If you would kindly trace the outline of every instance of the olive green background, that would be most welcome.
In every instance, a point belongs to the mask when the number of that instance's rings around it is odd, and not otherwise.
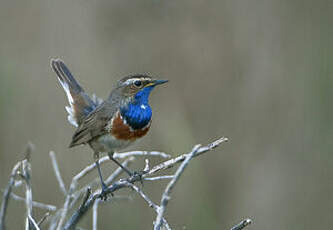
[[[32,173],[33,195],[35,200],[61,206],[64,200],[53,173],[48,152],[54,149],[59,161],[59,166],[67,187],[73,175],[92,161],[92,153],[88,147],[67,148],[74,129],[67,122],[64,107],[68,102],[49,65],[50,57],[62,57],[87,91],[104,98],[118,79],[131,73],[148,72],[162,79],[170,79],[168,84],[155,90],[152,95],[153,121],[150,133],[129,150],[159,150],[175,155],[188,151],[197,143],[207,143],[221,136],[229,136],[230,142],[192,162],[176,186],[166,216],[173,229],[228,229],[245,217],[252,217],[255,223],[247,229],[266,230],[292,230],[331,229],[333,210],[333,158],[332,154],[333,142],[333,62],[333,1],[283,0],[219,0],[211,1],[189,0],[182,1],[142,0],[133,1],[87,0],[35,0],[31,1],[1,0],[0,19],[0,187],[5,188],[12,166],[20,159],[28,141],[35,143],[36,149],[32,156]],[[99,229],[151,229],[155,214],[134,192],[126,191],[118,193],[132,196],[133,201],[117,201],[99,206]],[[23,203],[11,201],[7,221],[8,229],[23,229],[25,208]],[[146,182],[143,189],[158,203],[165,182]],[[91,230],[91,212],[78,226]],[[104,174],[110,173],[115,167],[111,162],[103,167]],[[145,160],[141,158],[131,168],[136,169],[143,167]],[[37,220],[45,213],[41,210],[34,209]],[[152,162],[157,163],[160,159],[152,157]],[[16,194],[23,194],[21,189],[16,189]],[[96,171],[88,179],[98,175]]]

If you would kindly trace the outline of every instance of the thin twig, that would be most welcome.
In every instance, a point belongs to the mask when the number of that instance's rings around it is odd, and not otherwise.
[[[5,218],[9,201],[9,199],[11,195],[12,188],[15,183],[15,178],[19,169],[21,165],[21,161],[15,164],[12,170],[9,181],[3,194],[3,196],[0,213],[0,230],[4,230],[5,226]]]
[[[32,201],[32,197],[31,180],[30,182],[31,174],[31,166],[29,161],[27,160],[30,158],[30,154],[28,154],[26,159],[22,161],[22,177],[24,178],[26,186],[26,220],[25,229],[28,230],[31,228],[31,220],[29,219],[33,219],[32,216],[32,206],[33,208]]]
[[[80,219],[81,218],[85,215],[87,211],[91,206],[94,202],[96,200],[97,196],[94,195],[95,198],[91,198],[91,189],[88,188],[86,192],[85,196],[82,203],[78,209],[72,216],[69,221],[68,220],[63,229],[64,230],[75,229],[76,225]],[[86,205],[89,204],[89,206]]]
[[[82,192],[87,190],[87,188],[90,188],[93,184],[91,183],[86,186],[85,186],[77,192],[74,193],[75,190],[79,180],[96,168],[96,164],[92,164],[88,166],[87,166],[72,179],[72,182],[64,204],[63,208],[61,212],[59,223],[57,229],[57,230],[61,230],[68,212],[69,208],[71,208],[75,203],[78,199],[77,199],[81,194]],[[110,177],[105,180],[106,185],[110,184],[118,175],[124,171],[119,167],[110,175]],[[123,162],[122,165],[126,166],[129,162],[134,160],[134,157],[130,157]],[[109,156],[107,156],[100,159],[100,163],[105,162],[109,160]],[[70,203],[71,199],[74,201]]]
[[[146,202],[149,206],[149,207],[153,208],[156,213],[158,213],[159,207],[159,206],[154,203],[140,188],[131,183],[127,182],[126,185],[127,186],[131,188],[137,192]],[[162,218],[163,224],[165,226],[167,230],[171,230],[171,229],[168,223],[165,219],[166,218]]]
[[[170,181],[165,190],[162,196],[159,209],[158,208],[158,212],[154,225],[154,230],[160,230],[163,220],[164,213],[169,200],[170,200],[170,194],[176,183],[177,182],[187,166],[189,162],[194,156],[198,151],[200,145],[196,145],[193,149],[191,153],[187,155],[186,159],[183,162],[179,167],[174,175],[174,178]]]
[[[61,176],[55,154],[52,150],[49,154],[51,159],[52,164],[55,174],[56,177],[58,181],[60,189],[63,193],[65,196],[67,193],[65,186],[65,185]]]
[[[185,159],[188,154],[183,154],[175,158],[173,158],[158,165],[154,167],[146,174],[143,176],[147,176],[155,173],[162,170],[172,167],[176,164],[185,160]],[[200,147],[194,156],[195,157],[196,157],[208,151],[212,150],[221,144],[221,143],[229,141],[228,140],[228,138],[224,137],[223,137],[219,139],[206,146]]]
[[[145,177],[144,180],[147,181],[153,181],[167,179],[173,179],[174,175],[162,175],[164,176],[149,177]]]
[[[149,161],[149,159],[145,159],[145,166],[143,170],[144,172],[148,172],[150,168]]]
[[[56,229],[58,222],[58,221],[60,217],[61,212],[59,211],[58,211],[53,215],[52,215],[50,219],[49,230],[53,230]]]
[[[252,223],[252,220],[248,218],[246,219],[245,219],[230,229],[233,230],[241,230]]]
[[[46,219],[50,216],[50,213],[48,212],[46,212],[42,218],[38,221],[37,225],[40,227],[41,227],[41,226]]]
[[[158,156],[164,158],[169,158],[172,156],[163,152],[153,151],[131,151],[133,152],[118,153],[114,153],[113,157],[117,159],[120,159],[125,158],[131,156]]]
[[[41,209],[45,209],[49,211],[56,211],[57,207],[53,205],[49,204],[45,204],[40,202],[34,201],[32,201],[33,208],[34,207],[36,207]],[[25,198],[21,197],[17,195],[12,192],[10,195],[10,196],[13,200],[20,201],[25,201]]]
[[[38,225],[35,220],[34,220],[32,216],[28,215],[30,216],[28,216],[29,226],[30,224],[29,229],[40,230],[39,226]]]
[[[98,208],[99,200],[95,200],[93,207],[93,217],[92,226],[93,224],[92,228],[93,230],[97,230],[98,229],[97,226]]]
[[[76,181],[77,182],[85,176],[91,172],[96,168],[96,164],[94,163],[91,164],[87,166],[77,174],[74,176],[72,181]],[[100,164],[101,165],[106,162],[110,160],[108,156],[107,156],[100,158],[99,162]]]
[[[16,180],[13,186],[16,188],[21,186],[23,184],[22,180]]]
[[[68,212],[68,207],[70,203],[71,197],[69,193],[66,197],[63,207],[60,212],[60,217],[57,227],[58,225],[57,230],[61,230],[65,220],[66,216]]]

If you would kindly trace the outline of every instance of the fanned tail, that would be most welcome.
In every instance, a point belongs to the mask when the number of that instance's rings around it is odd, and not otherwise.
[[[51,66],[54,71],[57,75],[58,79],[64,90],[67,96],[68,100],[70,106],[65,107],[68,114],[68,121],[77,128],[81,124],[83,120],[90,112],[94,110],[99,103],[100,99],[93,98],[93,100],[85,93],[83,89],[75,79],[67,67],[61,59],[51,59]]]

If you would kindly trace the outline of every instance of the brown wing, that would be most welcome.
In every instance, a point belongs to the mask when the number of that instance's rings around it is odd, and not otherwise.
[[[70,147],[71,147],[82,144],[88,143],[92,140],[98,137],[107,133],[108,133],[108,131],[106,127],[118,108],[116,104],[111,104],[107,102],[104,102],[100,105],[86,117],[82,123],[75,132],[72,138],[72,143],[71,141]]]

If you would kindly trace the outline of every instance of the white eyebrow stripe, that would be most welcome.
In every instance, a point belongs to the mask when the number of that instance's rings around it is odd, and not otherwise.
[[[143,81],[148,80],[148,81],[152,79],[149,78],[133,78],[126,80],[125,83],[127,85],[133,84],[133,82],[138,80]]]
[[[133,79],[129,79],[125,81],[125,84],[128,85],[133,83],[134,81],[139,80],[141,79],[138,78],[131,78]]]

